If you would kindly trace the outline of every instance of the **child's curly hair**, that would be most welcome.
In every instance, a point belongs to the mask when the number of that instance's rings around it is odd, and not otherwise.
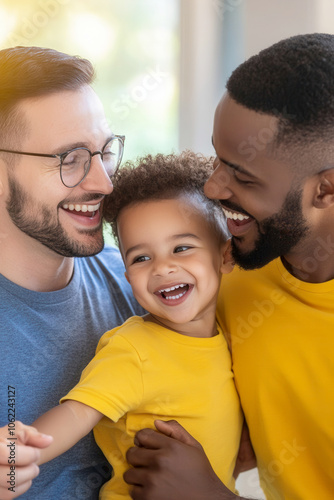
[[[117,218],[121,210],[127,206],[141,201],[170,199],[177,198],[182,195],[190,195],[195,198],[196,205],[200,205],[201,210],[215,231],[223,239],[227,239],[227,232],[225,220],[219,202],[209,199],[204,195],[203,188],[213,169],[213,159],[187,150],[179,154],[171,154],[167,155],[159,154],[155,156],[150,155],[140,158],[135,162],[126,162],[113,178],[114,189],[112,193],[105,198],[103,206],[103,214],[105,221],[111,224],[112,232],[118,244]]]

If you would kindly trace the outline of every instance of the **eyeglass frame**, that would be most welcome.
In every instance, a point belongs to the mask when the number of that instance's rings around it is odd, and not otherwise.
[[[87,147],[79,147],[71,149],[63,153],[57,154],[46,154],[25,152],[13,150],[0,149],[0,152],[39,157],[58,158],[60,161],[60,175],[61,181],[65,187],[71,189],[78,186],[85,179],[88,174],[90,170],[91,166],[92,157],[100,153],[103,162],[103,151],[106,146],[112,141],[116,139],[120,142],[121,146],[121,153],[115,171],[112,175],[115,175],[121,163],[124,151],[124,147],[125,135],[114,135],[103,145],[102,150],[98,150],[92,153]],[[63,160],[66,156],[74,151],[83,149],[87,151],[90,155],[90,159],[89,166],[87,170],[82,178],[79,182],[72,186],[67,186],[64,181],[62,177],[62,170]]]

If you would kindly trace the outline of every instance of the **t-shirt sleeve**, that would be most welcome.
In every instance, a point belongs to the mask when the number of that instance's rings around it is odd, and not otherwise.
[[[115,422],[127,412],[138,408],[143,397],[143,385],[141,363],[140,358],[136,349],[127,339],[120,335],[109,336],[111,332],[107,332],[102,338],[95,356],[83,371],[79,382],[60,402],[70,399],[78,401],[94,408]]]

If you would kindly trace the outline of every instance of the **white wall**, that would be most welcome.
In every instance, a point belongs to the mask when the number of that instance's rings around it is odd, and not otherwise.
[[[334,24],[333,20],[334,10],[334,4],[333,0],[276,0],[272,1],[264,0],[243,0],[242,7],[244,10],[244,50],[245,58],[257,53],[262,49],[284,38],[295,35],[316,32],[323,32],[334,33]]]
[[[284,38],[298,34],[316,32],[334,33],[334,0],[180,0],[181,19],[180,24],[181,51],[180,58],[180,95],[179,126],[179,150],[187,148],[207,154],[213,154],[211,139],[214,110],[223,92],[226,80],[236,66],[249,57],[264,48]]]
[[[181,53],[180,58],[180,97],[179,120],[179,150],[190,149],[212,154],[211,137],[214,111],[220,97],[223,86],[221,74],[221,68],[219,62],[221,58],[221,41],[222,33],[220,20],[211,2],[203,0],[180,0],[181,15],[180,26]]]

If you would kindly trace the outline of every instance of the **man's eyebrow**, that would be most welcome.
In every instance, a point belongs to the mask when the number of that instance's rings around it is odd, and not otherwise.
[[[57,149],[51,154],[62,154],[65,152],[70,151],[77,148],[83,148],[90,149],[90,145],[89,143],[85,141],[81,141],[81,142],[70,143],[57,147]],[[105,145],[114,137],[114,134],[110,134],[110,135],[106,137],[106,138],[101,145],[99,150],[102,150]]]
[[[219,157],[217,156],[220,161],[228,166],[233,169],[253,179],[257,179],[257,177],[253,174],[251,173],[243,167],[241,166],[230,162],[221,157]]]
[[[217,151],[216,153],[217,157],[220,161],[228,166],[233,169],[254,179],[258,179],[257,178],[255,175],[251,173],[243,167],[241,165],[235,164],[226,160],[223,158],[218,156]],[[213,141],[213,136],[212,139],[212,144],[215,150],[215,147]]]
[[[81,141],[81,142],[70,143],[57,147],[53,153],[54,154],[63,154],[63,153],[71,150],[77,148],[88,148],[88,144],[85,142]]]

